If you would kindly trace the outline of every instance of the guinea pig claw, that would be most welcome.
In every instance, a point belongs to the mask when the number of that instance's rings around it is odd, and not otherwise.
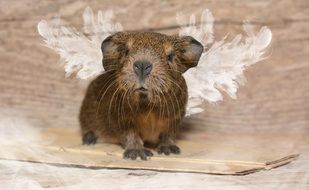
[[[181,152],[179,147],[175,145],[160,145],[158,148],[158,153],[161,154],[169,155],[172,154],[180,154],[180,152]]]
[[[126,149],[123,155],[123,158],[126,159],[136,160],[139,156],[141,159],[142,160],[148,160],[152,155],[153,157],[153,153],[149,150],[144,148],[140,149]]]

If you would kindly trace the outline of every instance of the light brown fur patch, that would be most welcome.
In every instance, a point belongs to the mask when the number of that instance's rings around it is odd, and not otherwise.
[[[155,144],[158,142],[160,134],[164,132],[167,132],[168,128],[168,123],[167,119],[164,119],[160,118],[153,113],[149,113],[149,114],[146,113],[138,115],[136,120],[137,126],[137,128],[140,134],[142,139],[151,143]]]

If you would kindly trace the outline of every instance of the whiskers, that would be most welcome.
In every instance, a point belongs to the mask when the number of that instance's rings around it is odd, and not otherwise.
[[[139,113],[144,113],[148,118],[151,113],[155,113],[157,117],[166,120],[169,129],[174,130],[178,124],[183,115],[186,102],[181,93],[186,90],[178,81],[167,73],[154,73],[149,78],[147,84],[148,96],[148,100],[144,102],[141,101],[139,94],[135,92],[136,84],[127,77],[121,77],[121,73],[111,73],[105,80],[106,82],[102,86],[99,94],[96,115],[97,118],[100,112],[105,112],[105,123],[110,127],[116,127],[121,128],[129,126],[122,126],[134,120]]]
[[[98,96],[97,99],[99,99],[99,103],[98,103],[95,117],[97,120],[97,117],[99,112],[100,106],[101,108],[101,103],[104,98],[104,97],[108,91],[112,86],[116,84],[116,82],[114,80],[117,75],[117,73],[112,73],[107,79],[104,84],[101,88],[99,93],[100,99]],[[102,92],[105,88],[105,90],[102,94]],[[111,70],[110,72],[112,72]]]
[[[132,92],[133,90],[133,86],[128,83],[127,81],[116,78],[114,81],[110,82],[109,86],[105,89],[105,94],[102,95],[101,100],[105,96],[106,92],[110,90],[109,101],[106,105],[108,107],[107,111],[108,127],[116,127],[120,128],[126,126],[122,126],[128,118],[127,114],[129,114],[128,111],[134,112],[133,111],[133,109],[130,103],[129,96]],[[110,86],[113,86],[112,90],[108,88],[112,87]],[[116,121],[112,121],[113,118]],[[97,108],[100,109],[100,107]],[[117,117],[114,116],[117,115]]]
[[[169,129],[174,130],[176,129],[176,124],[177,126],[179,122],[182,117],[183,111],[182,112],[183,107],[186,103],[184,99],[179,99],[179,97],[177,97],[177,93],[183,93],[185,87],[181,87],[175,79],[166,74],[162,73],[164,74],[157,75],[153,75],[151,80],[150,83],[152,90],[154,100],[152,100],[158,109],[158,114],[159,118],[162,118],[167,119]]]

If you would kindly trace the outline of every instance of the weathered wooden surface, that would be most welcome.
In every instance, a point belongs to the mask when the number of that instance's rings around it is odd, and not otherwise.
[[[51,164],[66,167],[72,166],[77,167],[102,169],[106,168],[111,169],[139,169],[155,171],[181,172],[226,175],[245,175],[264,170],[268,170],[289,164],[299,158],[298,150],[286,148],[286,144],[279,143],[282,141],[289,143],[289,136],[279,136],[269,135],[268,138],[261,138],[261,136],[254,133],[248,134],[240,140],[235,135],[218,133],[205,134],[201,134],[199,130],[192,130],[191,135],[191,139],[188,134],[185,138],[180,139],[176,142],[183,152],[179,155],[173,155],[165,156],[154,152],[154,156],[149,161],[143,161],[139,159],[133,161],[123,159],[123,148],[116,144],[106,143],[98,143],[93,146],[85,146],[81,144],[80,133],[78,129],[49,128],[45,128],[37,132],[37,138],[33,136],[22,135],[28,140],[21,143],[17,139],[10,137],[10,144],[6,144],[0,141],[0,160],[22,161]],[[30,132],[34,128],[28,128]],[[4,131],[1,127],[0,131]]]
[[[214,105],[205,104],[206,111],[185,122],[189,125],[198,125],[206,134],[209,129],[225,133],[239,134],[240,138],[252,131],[260,134],[289,135],[293,143],[288,146],[301,150],[302,156],[298,161],[286,167],[242,177],[226,177],[202,175],[161,173],[151,172],[151,175],[143,175],[143,172],[133,171],[134,175],[130,175],[131,171],[111,171],[107,170],[97,171],[98,175],[119,185],[126,185],[126,182],[116,181],[113,176],[125,177],[130,182],[139,183],[144,182],[139,186],[129,186],[135,189],[156,189],[160,187],[172,188],[177,186],[185,189],[193,186],[202,188],[208,186],[214,188],[233,187],[239,189],[249,189],[253,188],[270,189],[278,188],[309,189],[309,145],[303,142],[303,138],[308,138],[309,130],[309,6],[308,0],[282,1],[272,0],[246,1],[240,0],[230,1],[226,0],[170,1],[131,1],[127,0],[105,1],[76,1],[70,0],[52,1],[27,0],[23,1],[1,1],[0,2],[0,111],[0,119],[9,118],[22,119],[30,125],[41,127],[78,127],[77,117],[79,106],[83,97],[87,83],[73,78],[65,79],[62,67],[57,64],[58,56],[50,50],[42,46],[42,42],[37,34],[36,25],[40,19],[49,18],[55,15],[62,15],[63,20],[74,24],[77,28],[81,27],[81,15],[87,4],[95,9],[113,9],[116,14],[116,19],[124,25],[125,29],[149,29],[167,33],[177,33],[175,18],[175,12],[181,11],[186,15],[193,13],[199,13],[205,8],[209,8],[213,13],[217,21],[215,27],[215,35],[218,40],[228,33],[232,36],[241,31],[241,23],[243,19],[248,19],[258,26],[267,25],[272,29],[274,36],[268,59],[246,71],[247,84],[239,90],[237,101],[226,98],[224,102]],[[0,182],[6,182],[7,176],[13,175],[8,167],[0,171]],[[69,175],[70,171],[92,173],[92,171],[69,168],[62,168]],[[162,181],[167,178],[176,178],[177,185]],[[53,180],[46,184],[53,186]],[[141,173],[141,177],[134,176]]]

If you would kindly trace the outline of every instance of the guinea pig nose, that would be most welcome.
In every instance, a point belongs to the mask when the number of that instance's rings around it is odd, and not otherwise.
[[[133,69],[135,73],[138,77],[142,79],[150,74],[150,73],[152,69],[152,64],[147,61],[136,61],[133,65]]]

